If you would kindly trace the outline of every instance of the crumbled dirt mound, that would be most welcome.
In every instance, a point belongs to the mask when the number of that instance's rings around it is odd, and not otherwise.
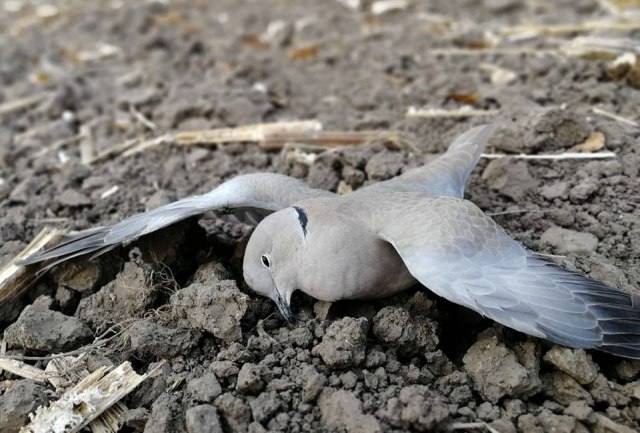
[[[624,290],[640,289],[640,129],[593,113],[594,106],[637,121],[640,92],[625,81],[611,81],[603,62],[544,53],[574,35],[563,34],[506,42],[513,47],[530,46],[535,51],[518,55],[434,55],[432,48],[478,48],[492,44],[487,32],[525,22],[568,23],[610,18],[600,1],[414,1],[405,9],[374,16],[345,6],[347,1],[84,2],[68,0],[37,8],[21,1],[4,2],[0,20],[0,105],[33,96],[37,101],[0,114],[0,263],[7,263],[47,224],[75,230],[113,223],[129,215],[193,194],[205,192],[239,173],[273,171],[300,178],[317,187],[351,189],[389,178],[443,153],[454,136],[486,120],[503,122],[488,151],[535,154],[567,152],[598,131],[605,136],[604,148],[618,157],[604,160],[480,160],[465,193],[518,240],[541,253],[558,254],[562,265]],[[418,287],[393,298],[374,302],[345,302],[329,306],[294,294],[295,323],[284,322],[269,301],[255,296],[244,284],[238,259],[249,229],[208,217],[167,229],[87,263],[83,259],[61,266],[38,283],[20,305],[13,305],[0,320],[10,354],[41,355],[77,348],[120,322],[127,331],[89,358],[96,366],[130,360],[140,372],[166,358],[161,370],[124,399],[123,432],[239,431],[346,432],[465,430],[467,424],[500,432],[628,432],[640,429],[640,363],[597,353],[560,348],[497,326]],[[315,159],[294,157],[288,152],[266,152],[254,144],[232,143],[215,147],[159,146],[128,157],[119,155],[86,165],[82,160],[138,136],[290,119],[319,119],[327,130],[391,130],[401,134],[406,145],[398,149],[378,141],[319,154]],[[0,373],[0,431],[15,432],[38,405],[55,397],[43,387],[5,372]],[[408,106],[455,109],[466,103],[498,113],[480,118],[422,118],[406,116]],[[494,77],[485,63],[516,73],[504,82]]]

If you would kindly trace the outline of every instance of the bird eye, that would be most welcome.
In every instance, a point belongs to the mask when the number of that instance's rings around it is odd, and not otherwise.
[[[269,268],[270,266],[270,262],[268,256],[264,255],[262,255],[261,258],[262,263],[265,267]]]

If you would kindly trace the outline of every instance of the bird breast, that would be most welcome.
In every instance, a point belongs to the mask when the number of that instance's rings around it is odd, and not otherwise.
[[[410,274],[399,255],[390,244],[379,239],[372,233],[358,227],[344,227],[340,224],[333,224],[328,232],[310,230],[298,277],[298,289],[315,298],[324,301],[335,301],[343,299],[370,299],[383,298],[397,293],[417,283]]]

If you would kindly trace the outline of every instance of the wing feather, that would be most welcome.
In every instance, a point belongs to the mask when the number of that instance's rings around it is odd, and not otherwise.
[[[562,268],[530,251],[511,238],[494,222],[472,203],[455,198],[411,193],[388,193],[383,196],[362,197],[358,207],[364,210],[361,216],[374,232],[393,245],[414,277],[437,294],[456,303],[466,306],[508,327],[561,344],[576,348],[594,348],[621,356],[640,358],[640,295],[614,288]],[[372,212],[370,208],[381,202],[391,204]]]
[[[222,184],[207,194],[190,197],[130,217],[111,226],[91,229],[81,232],[55,247],[35,254],[22,261],[21,265],[29,265],[48,260],[53,260],[44,270],[75,257],[93,253],[95,257],[120,245],[131,242],[143,236],[193,216],[200,215],[209,211],[238,209],[239,221],[255,224],[270,213],[288,206],[303,199],[331,195],[331,193],[311,188],[300,181],[283,175],[268,173],[259,173],[238,176]]]

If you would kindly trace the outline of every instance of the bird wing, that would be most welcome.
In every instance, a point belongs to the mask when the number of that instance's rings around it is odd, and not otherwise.
[[[91,254],[95,257],[116,247],[190,217],[212,211],[225,214],[233,211],[239,221],[256,224],[268,214],[288,206],[302,199],[332,195],[328,192],[310,188],[297,179],[282,175],[270,173],[258,173],[238,176],[220,185],[208,193],[186,198],[130,217],[111,226],[90,229],[80,232],[64,242],[50,249],[35,254],[22,261],[20,265],[27,265],[54,259],[45,269],[49,268],[74,257]]]
[[[356,206],[361,218],[378,236],[387,241],[397,250],[411,274],[430,290],[451,301],[465,306],[508,327],[564,345],[576,348],[595,348],[621,356],[640,358],[640,295],[624,292],[562,268],[538,256],[508,236],[502,228],[469,201],[448,197],[429,196],[417,193],[388,193],[363,197]]]
[[[462,198],[464,194],[464,186],[471,172],[477,163],[487,143],[497,128],[497,125],[482,125],[471,129],[456,138],[444,154],[427,164],[410,170],[395,178],[369,186],[368,188],[383,191],[414,191],[428,194]]]

